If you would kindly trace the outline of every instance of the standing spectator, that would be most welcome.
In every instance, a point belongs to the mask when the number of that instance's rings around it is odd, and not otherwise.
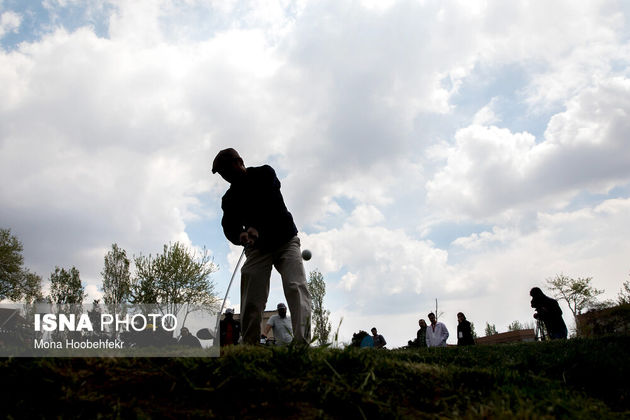
[[[279,303],[277,306],[278,315],[272,315],[268,321],[264,331],[263,337],[264,339],[271,329],[273,329],[273,335],[277,345],[285,345],[290,343],[293,337],[292,325],[290,317],[287,316],[287,306],[283,303]]]
[[[544,324],[548,334],[551,339],[566,339],[568,334],[567,328],[562,317],[562,311],[557,301],[556,300],[545,295],[540,288],[535,287],[530,290],[531,302],[531,307],[537,309],[533,317]]]
[[[408,342],[408,346],[413,347],[420,347],[425,348],[427,347],[426,338],[427,329],[427,325],[424,319],[420,319],[418,323],[420,328],[417,332],[417,336],[415,340],[411,341],[410,339]]]
[[[232,308],[228,308],[225,313],[224,319],[220,321],[220,346],[223,347],[229,345],[237,345],[239,341],[240,331],[240,322],[234,319],[234,311]]]
[[[382,335],[378,334],[377,329],[374,327],[371,329],[373,342],[374,344],[374,348],[382,348],[387,344],[386,341]]]
[[[472,333],[472,328],[470,322],[466,320],[465,316],[461,311],[457,315],[458,322],[457,331],[458,335],[458,339],[457,346],[473,345],[475,344],[474,339]]]
[[[426,341],[427,347],[446,347],[446,341],[449,336],[449,333],[446,327],[443,323],[437,321],[436,317],[434,313],[429,313],[428,315],[431,325],[427,328],[426,333]]]

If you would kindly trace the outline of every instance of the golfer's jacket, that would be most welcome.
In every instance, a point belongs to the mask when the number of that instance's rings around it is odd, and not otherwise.
[[[236,245],[241,245],[239,241],[240,234],[250,227],[255,228],[259,233],[259,238],[256,242],[255,246],[263,251],[271,251],[287,242],[297,234],[297,230],[291,214],[287,209],[280,191],[281,184],[274,170],[268,164],[260,167],[248,167],[246,175],[243,179],[233,183],[222,198],[222,209],[224,213],[222,221],[223,230],[228,240]]]

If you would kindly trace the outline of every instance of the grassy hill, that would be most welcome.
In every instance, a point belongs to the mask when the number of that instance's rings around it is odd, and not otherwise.
[[[231,348],[220,358],[145,358],[3,359],[0,366],[5,385],[10,386],[3,396],[4,415],[15,418],[63,417],[84,418],[110,417],[133,418],[416,418],[630,418],[629,358],[630,337],[610,337],[601,339],[460,348],[398,350],[325,349],[242,347]]]

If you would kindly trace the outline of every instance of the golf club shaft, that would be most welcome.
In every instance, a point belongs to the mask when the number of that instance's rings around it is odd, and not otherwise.
[[[236,265],[230,281],[224,298],[222,302],[220,310],[217,316],[216,327],[215,325],[214,344],[216,345],[219,332],[220,319],[223,312],[224,306],[226,301],[232,284],[241,262],[246,251],[247,247],[244,247]]]

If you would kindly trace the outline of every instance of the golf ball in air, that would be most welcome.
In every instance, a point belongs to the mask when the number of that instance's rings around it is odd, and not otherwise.
[[[311,251],[310,251],[306,249],[302,251],[302,258],[307,261],[311,259],[312,255]]]

